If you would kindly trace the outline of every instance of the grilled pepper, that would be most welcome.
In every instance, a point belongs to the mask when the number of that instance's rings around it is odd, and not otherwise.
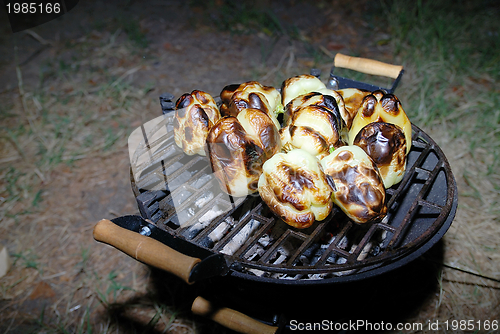
[[[318,92],[322,89],[326,89],[325,84],[321,80],[316,77],[312,75],[299,75],[287,79],[282,83],[281,90],[282,103],[284,107],[291,101],[297,97],[311,92]]]
[[[300,148],[315,156],[321,158],[329,154],[330,149],[344,145],[342,138],[343,122],[338,113],[338,109],[335,109],[337,113],[332,112],[332,110],[318,105],[309,105],[294,112],[291,120],[288,125],[280,130],[282,144],[285,150],[289,150],[295,148]]]
[[[353,123],[349,132],[349,145],[352,145],[356,137],[356,136],[363,127],[370,123],[377,122],[382,122],[394,124],[401,128],[404,134],[406,141],[406,150],[407,154],[411,150],[412,131],[410,121],[402,107],[398,98],[392,94],[387,94],[381,91],[374,91],[374,92],[364,97],[356,115],[354,118]]]
[[[238,114],[237,119],[250,137],[263,149],[266,160],[276,153],[280,151],[281,147],[281,142],[279,132],[273,120],[269,115],[262,111],[257,109],[252,109],[244,109]]]
[[[264,163],[258,185],[258,189],[260,196],[273,212],[289,225],[298,228],[306,228],[312,225],[315,220],[324,220],[330,213],[332,209],[332,187],[323,171],[318,159],[304,150],[295,149],[285,153],[278,153]]]
[[[284,122],[291,116],[295,110],[308,105],[321,105],[327,108],[332,105],[332,97],[335,101],[335,108],[345,124],[349,127],[352,122],[352,117],[346,109],[342,95],[338,92],[333,90],[327,89],[324,83],[316,77],[311,75],[300,75],[285,80],[282,84],[282,101],[285,108]],[[322,94],[324,97],[320,98]],[[330,100],[325,100],[325,98]]]
[[[379,170],[384,183],[385,188],[388,188],[395,184],[399,183],[402,179],[404,175],[406,167],[406,139],[401,129],[397,126],[393,124],[381,122],[375,122],[367,125],[358,133],[354,140],[354,145],[361,147],[373,160]]]
[[[347,119],[346,123],[347,129],[351,129],[353,119],[357,113],[360,106],[365,96],[366,96],[372,93],[369,91],[353,88],[348,88],[342,89],[336,91],[342,98],[345,106],[346,112],[349,115],[344,119]]]
[[[195,90],[190,93],[183,94],[176,102],[176,107],[174,123],[174,139],[177,145],[188,155],[198,154],[204,156],[205,154],[205,141],[209,130],[220,118],[219,110],[212,96],[206,92]]]
[[[278,90],[270,86],[264,86],[258,82],[254,81],[249,81],[236,86],[235,84],[224,87],[220,95],[222,102],[220,109],[222,116],[236,116],[244,109],[250,108],[262,110],[272,118],[278,128],[279,128],[279,124],[277,120],[278,114],[282,112],[283,108],[281,104],[281,95]]]
[[[336,150],[328,156],[321,160],[321,164],[325,173],[332,178],[334,185],[334,189],[332,197],[334,203],[354,222],[360,224],[366,224],[383,218],[387,212],[387,208],[385,202],[385,189],[381,177],[377,168],[370,157],[359,146],[345,146]]]
[[[259,177],[262,172],[262,166],[264,162],[278,151],[281,147],[279,133],[270,117],[261,110],[253,109],[245,109],[236,117],[230,116],[221,118],[209,131],[206,141],[206,148],[213,171],[222,189],[227,193],[233,196],[240,197],[257,192],[257,185]]]

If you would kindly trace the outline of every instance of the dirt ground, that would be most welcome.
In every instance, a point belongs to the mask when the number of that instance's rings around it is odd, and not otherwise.
[[[35,209],[30,207],[31,200],[17,201],[8,207],[10,215],[2,215],[0,243],[6,246],[14,262],[8,274],[1,279],[0,330],[6,333],[96,332],[125,333],[224,333],[224,329],[187,311],[177,295],[184,288],[176,279],[151,269],[92,238],[92,229],[99,219],[138,213],[130,185],[127,137],[136,126],[161,114],[158,97],[164,91],[178,96],[195,88],[217,95],[226,84],[254,80],[278,86],[285,77],[305,73],[316,65],[326,74],[331,64],[328,57],[338,52],[394,62],[389,44],[385,43],[387,32],[375,27],[365,12],[373,9],[369,1],[357,1],[342,7],[339,1],[322,2],[315,5],[304,1],[273,2],[271,8],[285,27],[294,26],[297,35],[293,38],[284,33],[277,39],[263,31],[246,34],[221,31],[214,24],[221,1],[215,1],[209,6],[194,1],[190,4],[174,0],[142,2],[138,1],[82,1],[71,11],[57,20],[32,29],[32,33],[12,33],[2,17],[0,44],[0,93],[3,101],[16,110],[22,109],[19,93],[19,77],[16,71],[16,49],[25,91],[50,90],[71,92],[79,85],[88,87],[89,95],[93,95],[92,86],[98,86],[99,75],[85,77],[79,82],[77,73],[67,80],[40,80],[48,63],[59,62],[59,68],[73,62],[113,73],[119,82],[126,82],[129,87],[120,94],[135,97],[128,111],[108,118],[109,123],[100,126],[115,128],[118,135],[110,149],[88,151],[71,163],[58,163],[37,171],[21,158],[9,141],[2,142],[2,166],[22,166],[30,171],[32,188],[24,191],[41,195]],[[402,311],[401,318],[408,322],[445,319],[454,305],[464,305],[463,315],[475,320],[499,317],[499,284],[455,271],[437,272],[424,285],[423,296]],[[435,252],[447,263],[470,265],[469,255],[454,253],[464,241],[462,224],[455,224]],[[467,167],[458,143],[428,129],[442,147],[457,175]],[[481,206],[474,198],[464,197],[464,206],[457,211],[457,221],[464,223],[476,216]],[[102,107],[113,103],[90,98],[85,107],[104,117],[117,110]],[[497,263],[499,254],[491,253],[481,265],[485,275],[496,274],[488,271],[487,262]],[[457,178],[461,195],[475,189],[462,178]],[[27,144],[21,147],[29,157],[37,151]],[[483,251],[472,245],[469,250],[484,259]],[[393,305],[414,302],[394,299]],[[467,244],[475,245],[482,240],[466,240]],[[481,303],[481,296],[488,296],[488,304]],[[6,121],[2,128],[14,125]]]

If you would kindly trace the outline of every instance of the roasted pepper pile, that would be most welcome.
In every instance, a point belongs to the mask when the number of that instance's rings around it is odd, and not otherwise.
[[[208,156],[215,175],[222,189],[230,195],[238,197],[253,194],[260,195],[271,211],[292,227],[305,228],[328,217],[335,205],[357,224],[365,224],[381,220],[387,213],[385,190],[401,181],[406,168],[407,155],[411,147],[411,124],[397,97],[382,91],[373,92],[356,89],[330,90],[317,77],[310,75],[301,75],[284,80],[281,91],[254,81],[225,86],[220,94],[221,102],[219,108],[208,93],[197,91],[184,95],[177,101],[174,128],[176,144],[187,154],[199,154]]]

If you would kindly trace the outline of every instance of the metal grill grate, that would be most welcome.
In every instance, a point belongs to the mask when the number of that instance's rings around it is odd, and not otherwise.
[[[221,192],[218,182],[213,175],[207,158],[198,156],[187,156],[176,145],[173,139],[173,115],[164,115],[148,133],[151,133],[136,150],[132,161],[131,176],[133,189],[142,215],[150,220],[158,227],[177,237],[185,239],[215,253],[224,253],[240,265],[236,269],[244,275],[263,277],[271,279],[311,280],[342,276],[368,271],[395,261],[413,252],[427,242],[440,230],[450,214],[456,195],[456,186],[448,163],[443,153],[434,141],[417,127],[413,125],[413,146],[408,156],[407,169],[402,182],[387,190],[388,215],[383,221],[369,226],[359,226],[348,220],[342,212],[336,210],[324,221],[315,223],[309,229],[301,230],[292,228],[273,215],[259,197],[233,198]]]

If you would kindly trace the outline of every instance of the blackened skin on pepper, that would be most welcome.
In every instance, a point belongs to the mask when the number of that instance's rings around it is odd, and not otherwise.
[[[393,124],[382,122],[375,122],[367,125],[357,134],[353,144],[362,148],[372,159],[379,170],[385,186],[387,188],[401,181],[406,168],[406,156],[407,158],[406,140],[405,136],[401,128]]]

